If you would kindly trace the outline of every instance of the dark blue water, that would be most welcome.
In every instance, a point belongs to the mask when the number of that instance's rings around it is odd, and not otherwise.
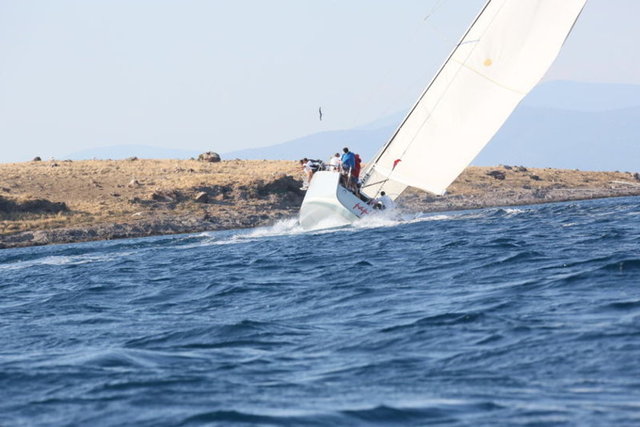
[[[0,251],[0,425],[432,425],[640,425],[640,197],[433,215],[400,222],[388,221],[319,233],[302,233],[291,221],[270,228]]]

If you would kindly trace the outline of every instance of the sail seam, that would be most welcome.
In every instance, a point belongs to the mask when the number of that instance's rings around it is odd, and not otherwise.
[[[468,70],[476,74],[497,86],[509,91],[522,95],[526,95],[525,91],[518,90],[503,84],[494,79],[491,78],[485,74],[463,62],[452,60]]]

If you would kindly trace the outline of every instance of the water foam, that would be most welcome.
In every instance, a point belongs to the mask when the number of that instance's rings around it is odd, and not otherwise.
[[[508,215],[515,215],[526,212],[524,211],[526,210],[516,208],[503,208],[503,211]]]
[[[339,232],[356,232],[360,230],[380,228],[389,228],[401,225],[431,221],[444,221],[448,220],[481,218],[491,214],[495,210],[483,210],[481,211],[470,211],[451,213],[426,213],[402,214],[396,211],[381,211],[369,216],[361,218],[349,225],[345,225],[342,221],[337,221],[330,218],[318,223],[317,227],[311,230],[304,230],[299,223],[297,216],[279,220],[272,225],[242,230],[204,232],[190,236],[185,239],[191,239],[195,237],[199,241],[181,246],[181,249],[188,249],[205,246],[237,244],[252,242],[261,239],[284,236],[294,236],[302,234],[323,234]],[[514,215],[525,212],[524,210],[507,208],[499,210],[509,215]]]
[[[55,255],[31,260],[21,261],[0,265],[0,270],[17,270],[39,266],[43,266],[47,265],[52,266],[78,265],[91,263],[106,262],[121,258],[132,254],[132,252],[120,252],[116,253],[97,255]]]
[[[203,246],[236,244],[249,242],[265,238],[300,234],[305,232],[299,224],[297,218],[288,218],[278,221],[270,226],[261,227],[245,230],[233,230],[231,236],[229,231],[219,231],[198,233],[195,237],[203,239],[197,243],[182,246],[182,249],[186,249]]]

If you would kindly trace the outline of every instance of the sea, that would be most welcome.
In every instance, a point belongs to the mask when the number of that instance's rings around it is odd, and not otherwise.
[[[0,425],[5,426],[282,426],[423,426],[640,426],[640,197],[630,197],[528,206],[376,218],[346,227],[310,232],[301,231],[294,218],[264,228],[0,250]]]

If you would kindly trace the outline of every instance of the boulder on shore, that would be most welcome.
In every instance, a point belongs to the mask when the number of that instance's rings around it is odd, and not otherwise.
[[[158,202],[166,202],[168,203],[173,202],[177,202],[181,200],[181,196],[179,192],[175,190],[156,190],[150,196],[151,200]]]
[[[221,160],[221,158],[219,154],[214,152],[209,151],[201,154],[198,157],[198,161],[211,162],[213,163],[222,161]]]
[[[503,180],[506,178],[506,174],[504,172],[496,170],[492,170],[492,171],[486,173],[486,175],[491,176],[495,179],[499,180]]]

